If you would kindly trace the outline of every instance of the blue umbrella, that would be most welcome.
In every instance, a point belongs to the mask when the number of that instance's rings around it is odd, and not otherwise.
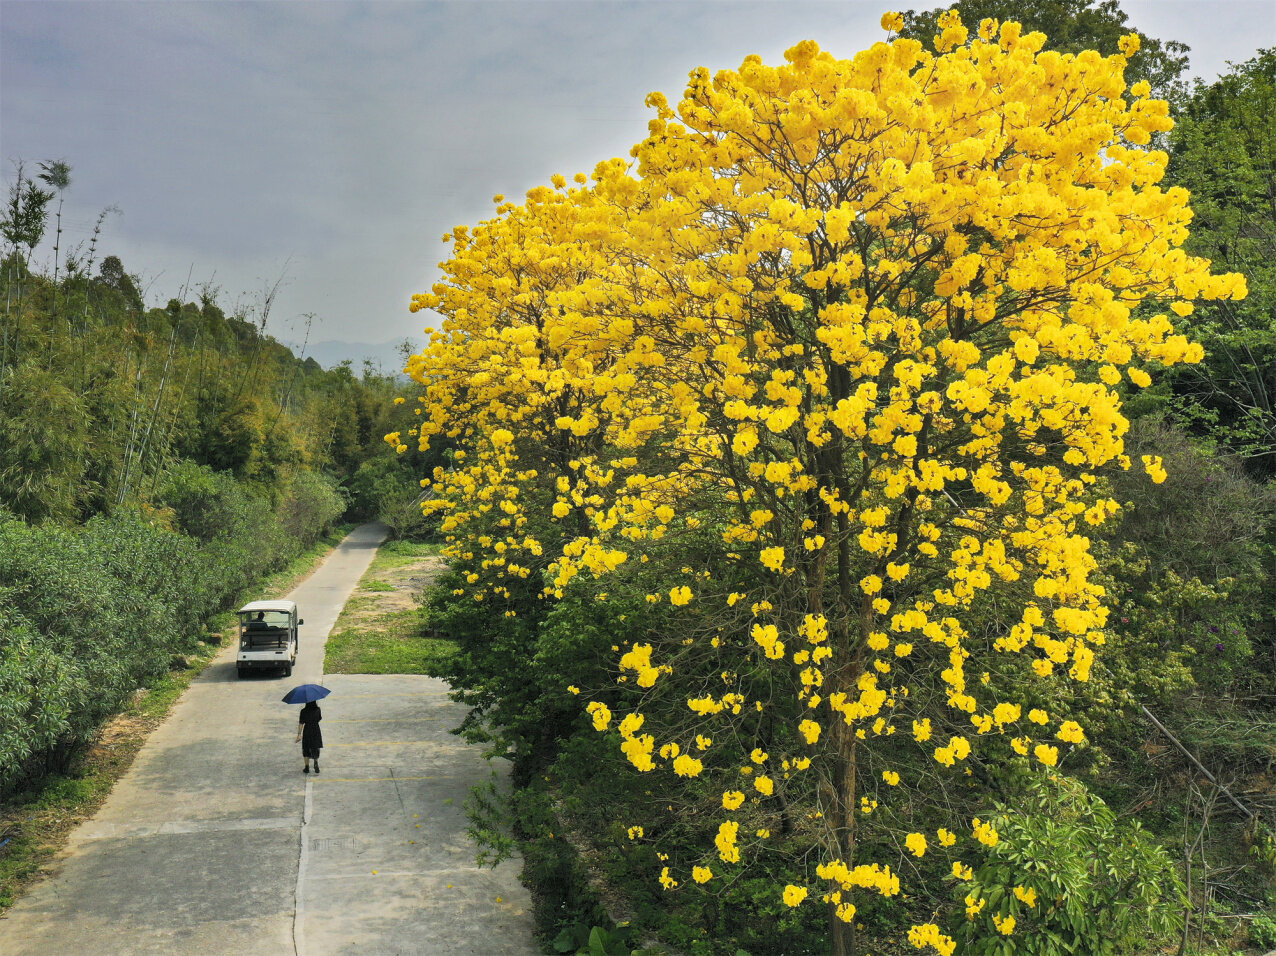
[[[302,684],[289,691],[282,699],[283,703],[294,704],[302,704],[318,700],[329,695],[331,690],[316,684]]]

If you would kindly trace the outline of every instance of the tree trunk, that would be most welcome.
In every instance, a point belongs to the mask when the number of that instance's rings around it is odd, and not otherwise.
[[[842,719],[834,719],[831,729],[835,757],[831,777],[830,822],[836,854],[848,868],[853,868],[855,855],[855,815],[857,795],[857,738],[855,725]],[[854,633],[846,623],[849,610],[855,606],[853,586],[851,580],[849,547],[845,515],[839,517],[840,532],[839,571],[840,634],[835,636],[836,676],[832,684],[850,695],[857,686],[864,665],[862,647],[872,624],[871,598],[859,594],[859,633]],[[830,949],[832,956],[856,956],[857,950],[854,920],[846,921],[837,916],[837,903],[829,906]],[[842,902],[851,903],[850,891],[843,891]]]
[[[855,852],[854,813],[854,802],[856,795],[856,739],[854,726],[838,720],[832,729],[836,748],[834,797],[832,807],[835,818],[831,821],[838,854],[848,868],[852,867]],[[838,904],[830,902],[829,906],[830,948],[832,956],[856,956],[855,923],[844,921],[837,914]],[[849,902],[849,891],[843,891],[843,902]]]

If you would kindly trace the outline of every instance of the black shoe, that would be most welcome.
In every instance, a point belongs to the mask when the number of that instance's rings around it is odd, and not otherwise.
[[[317,776],[320,772],[320,769],[318,765],[316,764],[314,768],[314,771]]]
[[[303,773],[308,774],[310,773],[310,769],[308,765],[303,768]]]

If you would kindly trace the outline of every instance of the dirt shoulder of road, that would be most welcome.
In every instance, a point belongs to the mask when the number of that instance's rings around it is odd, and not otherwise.
[[[49,775],[30,789],[14,794],[0,809],[0,916],[34,883],[45,876],[73,829],[94,816],[154,730],[162,724],[181,695],[236,634],[233,615],[227,612],[210,623],[209,630],[190,653],[173,658],[174,667],[136,691],[125,708],[102,726],[92,741],[73,757],[67,772]],[[320,565],[351,529],[343,525],[260,585],[253,595],[275,596],[289,592]]]

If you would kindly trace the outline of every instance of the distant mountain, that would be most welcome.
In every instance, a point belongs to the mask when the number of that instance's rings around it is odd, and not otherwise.
[[[385,374],[399,374],[403,368],[402,346],[406,338],[414,354],[425,346],[422,340],[409,337],[401,337],[397,339],[378,343],[337,341],[331,340],[309,343],[305,348],[304,357],[312,358],[326,369],[334,367],[346,360],[350,360],[354,373],[362,373],[364,360],[370,360],[376,369]],[[294,342],[283,342],[299,357],[303,356],[301,344]]]

